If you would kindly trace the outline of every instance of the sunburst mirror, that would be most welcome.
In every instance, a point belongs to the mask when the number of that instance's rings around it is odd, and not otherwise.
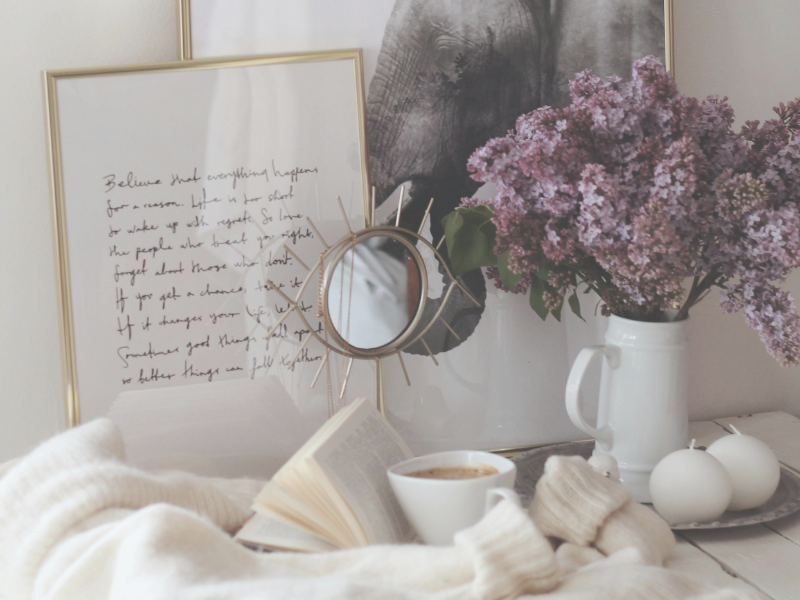
[[[267,340],[277,333],[290,315],[295,314],[310,333],[300,345],[288,366],[290,370],[310,343],[322,344],[324,356],[310,385],[315,388],[326,366],[330,368],[331,353],[341,355],[345,361],[343,379],[333,392],[340,401],[344,399],[354,360],[371,361],[375,364],[377,407],[385,415],[384,360],[397,360],[403,371],[407,384],[412,385],[401,352],[420,346],[438,367],[438,362],[425,337],[438,320],[455,339],[460,341],[458,334],[442,316],[456,287],[480,309],[481,304],[450,271],[439,250],[443,239],[435,246],[422,235],[434,200],[430,200],[418,230],[413,231],[400,226],[405,189],[401,187],[394,225],[375,225],[375,195],[374,190],[364,229],[353,231],[341,200],[337,198],[346,230],[338,241],[328,244],[311,219],[306,219],[320,245],[318,258],[312,265],[304,261],[286,243],[281,250],[291,256],[306,272],[304,281],[297,281],[295,294],[290,294],[267,278],[269,289],[280,296],[288,307],[267,333]],[[434,256],[445,279],[440,301],[433,311],[425,305],[428,295],[428,270],[422,253]],[[315,316],[324,326],[313,327],[307,315],[312,304],[302,299],[313,292],[317,308]]]

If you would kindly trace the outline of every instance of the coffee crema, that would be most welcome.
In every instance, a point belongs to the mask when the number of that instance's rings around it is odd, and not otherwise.
[[[423,469],[404,474],[404,476],[427,479],[456,480],[469,479],[492,475],[499,473],[498,469],[492,466],[484,464],[478,464],[474,465],[460,465],[442,466]]]

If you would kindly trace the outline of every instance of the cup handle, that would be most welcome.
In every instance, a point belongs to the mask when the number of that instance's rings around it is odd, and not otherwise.
[[[578,355],[571,369],[567,383],[565,396],[567,412],[573,424],[582,431],[598,441],[603,449],[609,450],[613,442],[613,430],[607,425],[598,429],[590,426],[584,419],[581,413],[579,402],[581,385],[587,369],[593,358],[601,354],[605,356],[610,368],[614,369],[619,366],[619,348],[611,345],[606,346],[601,345],[583,348]]]
[[[486,501],[484,515],[488,514],[501,500],[505,499],[510,501],[517,506],[521,506],[521,502],[517,493],[513,490],[509,488],[499,487],[488,489],[486,493]]]

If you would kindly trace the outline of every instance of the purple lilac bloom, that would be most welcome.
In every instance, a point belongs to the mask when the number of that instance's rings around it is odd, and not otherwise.
[[[603,312],[641,320],[660,320],[667,309],[679,309],[679,319],[713,286],[722,288],[720,303],[726,312],[743,311],[748,325],[758,331],[770,354],[784,364],[800,363],[800,324],[792,297],[777,287],[800,262],[800,140],[793,135],[800,129],[800,99],[774,109],[779,118],[762,123],[748,121],[739,134],[732,130],[734,115],[726,100],[712,95],[702,101],[679,94],[674,81],[657,58],[647,57],[635,62],[629,83],[615,76],[603,80],[584,70],[570,82],[571,105],[564,108],[543,107],[518,119],[515,130],[480,147],[467,162],[474,180],[496,184],[497,195],[486,203],[493,207],[497,255],[508,252],[510,269],[523,276],[514,292],[524,292],[539,269],[550,269],[544,295],[546,307],[553,309],[582,282],[596,291],[604,302]],[[688,294],[684,284],[693,281]]]

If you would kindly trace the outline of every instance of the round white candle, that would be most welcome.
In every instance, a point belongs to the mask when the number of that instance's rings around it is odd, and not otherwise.
[[[732,496],[732,482],[727,470],[720,461],[706,452],[694,448],[695,440],[692,440],[690,448],[673,452],[660,461],[652,472],[649,485],[652,501],[657,511],[669,522],[674,524],[712,521],[721,516],[726,509]]]
[[[590,466],[598,473],[614,481],[620,481],[620,475],[616,459],[612,456],[606,453],[594,453],[587,461]]]
[[[718,439],[709,446],[707,452],[718,459],[729,472],[733,487],[733,494],[728,509],[735,511],[755,508],[767,502],[774,494],[778,486],[780,478],[780,467],[777,459],[772,451],[766,444],[754,437],[741,434],[735,427],[731,426],[735,434]]]

